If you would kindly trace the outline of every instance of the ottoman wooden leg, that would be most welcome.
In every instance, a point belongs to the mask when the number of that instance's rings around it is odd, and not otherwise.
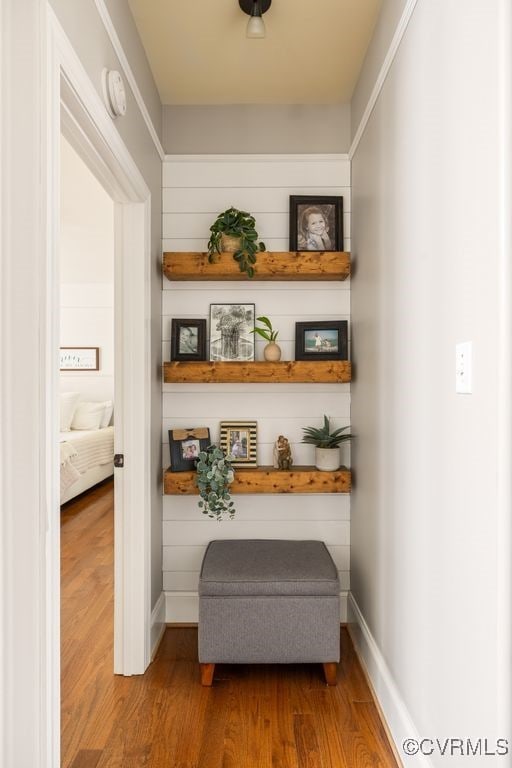
[[[325,679],[328,686],[336,686],[337,682],[337,663],[333,662],[331,663],[323,663],[323,667],[324,671]]]
[[[200,663],[201,681],[202,686],[212,686],[214,674],[215,667],[215,663]]]

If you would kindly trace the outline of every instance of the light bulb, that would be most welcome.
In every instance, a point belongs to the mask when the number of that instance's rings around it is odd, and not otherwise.
[[[265,38],[265,26],[263,20],[261,16],[251,16],[249,20],[247,25],[246,36],[248,38]]]

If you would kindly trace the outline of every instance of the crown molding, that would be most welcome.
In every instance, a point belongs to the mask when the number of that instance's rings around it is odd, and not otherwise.
[[[95,0],[95,4],[106,31],[126,77],[145,123],[162,162],[165,157],[165,153],[156,130],[154,126],[132,70],[125,52],[105,3],[104,0]]]
[[[280,154],[282,153],[270,154],[266,153],[264,154],[168,154],[164,155],[164,162],[187,163],[223,163],[228,162],[235,163],[288,162],[290,163],[295,162],[308,163],[349,161],[349,157],[348,153],[326,154]]]
[[[408,0],[405,6],[388,50],[371,93],[366,107],[351,145],[348,155],[351,161],[355,154],[387,77],[395,58],[408,25],[417,4],[419,0]]]

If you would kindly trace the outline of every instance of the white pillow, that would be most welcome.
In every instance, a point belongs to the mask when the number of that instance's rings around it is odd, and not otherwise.
[[[113,402],[114,401],[110,400],[103,403],[104,411],[102,419],[100,424],[100,428],[104,428],[109,426],[113,411]]]
[[[61,393],[60,398],[60,432],[66,432],[70,430],[75,411],[80,397],[80,393],[70,392]]]
[[[80,402],[76,408],[74,416],[71,425],[71,430],[94,430],[99,429],[105,409],[105,403],[91,402]]]

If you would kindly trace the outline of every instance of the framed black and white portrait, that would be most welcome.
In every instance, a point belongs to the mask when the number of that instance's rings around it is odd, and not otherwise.
[[[210,304],[210,361],[253,361],[255,353],[255,344],[253,331],[255,319],[255,304]]]
[[[343,251],[343,197],[333,196],[312,196],[292,195],[290,199],[290,251]]]
[[[199,361],[206,360],[206,320],[202,319],[172,319],[171,330],[171,361],[180,361],[195,360]]]

